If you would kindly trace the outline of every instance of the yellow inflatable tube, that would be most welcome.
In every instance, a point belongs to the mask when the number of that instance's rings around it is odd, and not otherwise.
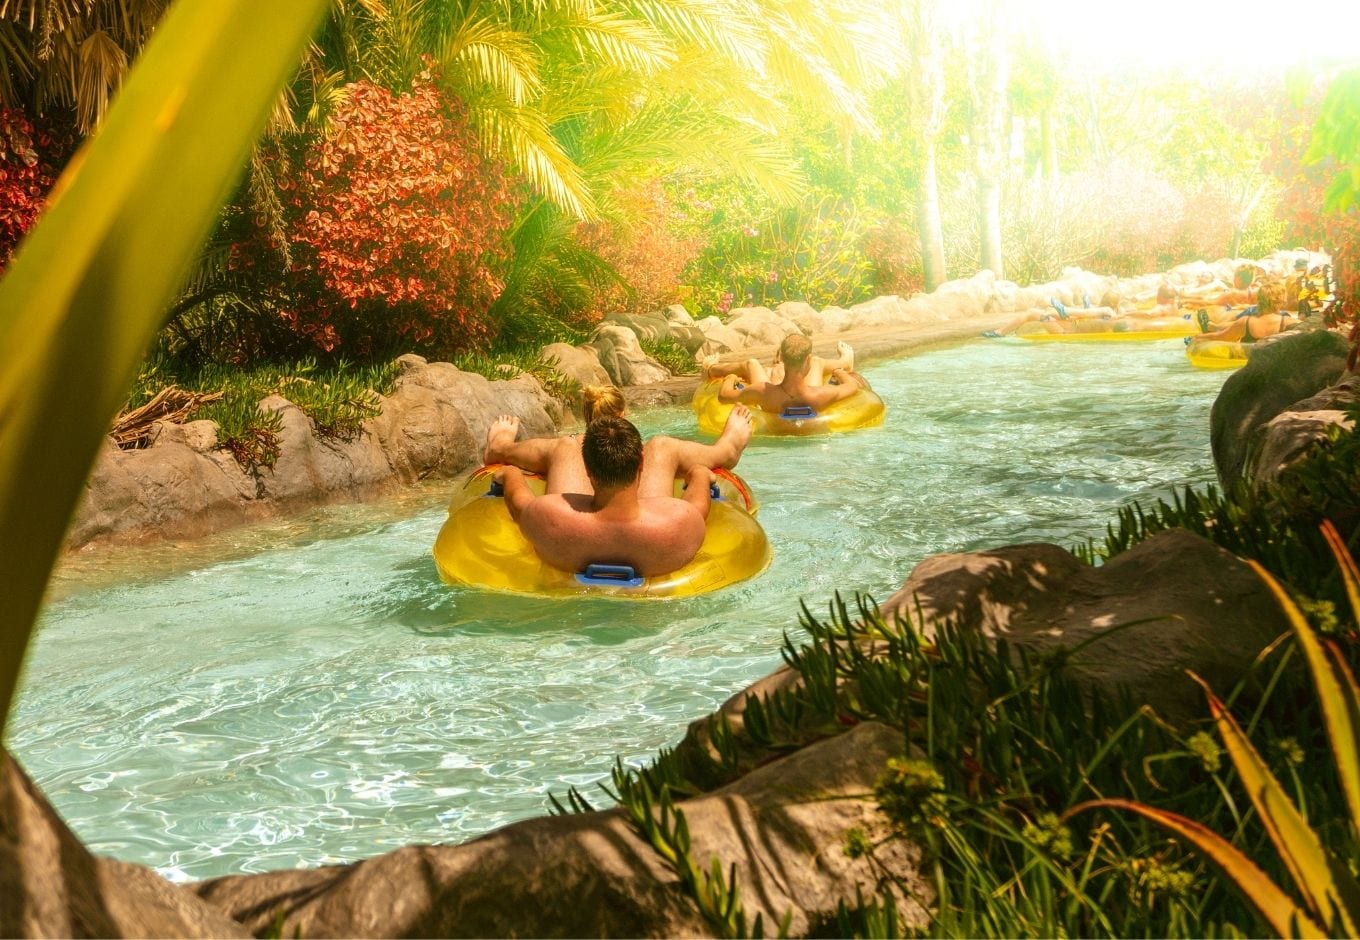
[[[1248,361],[1249,349],[1240,342],[1215,340],[1193,343],[1186,347],[1186,356],[1193,366],[1203,369],[1228,369],[1240,367]]]
[[[809,408],[789,408],[781,413],[770,413],[755,407],[751,409],[755,434],[770,436],[798,436],[847,431],[881,425],[884,419],[885,407],[880,397],[870,389],[862,388],[853,395],[835,403],[818,413]],[[719,435],[723,429],[733,405],[717,399],[721,381],[711,379],[696,390],[692,403],[700,430],[708,434]]]
[[[1097,320],[1081,321],[1083,329],[1076,329],[1072,332],[1050,332],[1038,324],[1026,324],[1016,331],[1015,335],[1030,341],[1085,342],[1132,342],[1162,340],[1198,333],[1198,327],[1193,321],[1180,318],[1163,318],[1159,319],[1133,320],[1125,319],[1105,321]]]
[[[600,564],[578,574],[549,566],[540,559],[509,514],[504,499],[490,495],[494,467],[481,467],[462,479],[449,506],[449,514],[433,546],[433,556],[442,579],[449,583],[498,591],[547,596],[598,595],[627,598],[675,598],[706,593],[751,578],[766,569],[772,556],[765,532],[755,518],[758,507],[744,481],[731,472],[717,469],[717,496],[710,506],[705,539],[693,561],[673,573],[645,578],[635,577],[631,568]],[[543,479],[525,475],[531,488],[540,495],[544,488]]]

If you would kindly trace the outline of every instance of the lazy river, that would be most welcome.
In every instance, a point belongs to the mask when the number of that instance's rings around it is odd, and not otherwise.
[[[1191,370],[1178,343],[1065,346],[995,341],[924,353],[864,369],[889,408],[884,427],[826,439],[754,440],[738,468],[756,491],[775,560],[762,576],[719,593],[674,601],[542,600],[450,589],[438,581],[429,550],[443,519],[447,484],[418,488],[393,502],[334,508],[193,543],[73,556],[58,575],[30,653],[7,744],[92,851],[153,866],[175,880],[353,860],[413,842],[461,842],[506,823],[546,812],[548,794],[576,785],[593,798],[616,757],[644,762],[737,690],[777,667],[783,632],[796,634],[799,598],[823,615],[834,592],[890,595],[916,562],[931,554],[1034,540],[1070,546],[1101,535],[1121,504],[1212,481],[1207,414],[1225,373]],[[692,434],[695,419],[687,407],[639,415],[643,433]]]

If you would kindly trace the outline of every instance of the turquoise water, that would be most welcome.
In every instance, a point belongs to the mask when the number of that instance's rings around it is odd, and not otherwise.
[[[506,823],[545,812],[546,794],[606,777],[615,757],[644,761],[737,690],[776,667],[783,631],[797,632],[798,600],[823,613],[834,591],[891,595],[914,564],[929,554],[1032,540],[1074,544],[1100,534],[1121,503],[1212,480],[1207,412],[1225,374],[1190,370],[1178,344],[1036,346],[1005,340],[942,350],[865,368],[889,408],[885,427],[824,440],[755,440],[738,468],[757,492],[776,557],[764,576],[714,595],[664,603],[536,600],[450,589],[438,582],[428,550],[443,520],[447,484],[414,490],[397,502],[334,509],[193,543],[73,557],[59,575],[28,662],[8,745],[93,851],[150,865],[177,879],[357,859],[412,842],[460,842]],[[693,425],[688,408],[641,415],[644,432],[686,433]]]

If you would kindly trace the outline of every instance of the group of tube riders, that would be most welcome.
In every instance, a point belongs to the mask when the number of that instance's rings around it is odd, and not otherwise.
[[[658,435],[645,441],[628,418],[623,393],[609,385],[583,388],[583,433],[521,440],[518,418],[502,415],[488,428],[483,466],[461,479],[432,552],[443,580],[469,587],[545,596],[592,594],[633,598],[677,597],[703,593],[759,575],[771,561],[770,543],[756,518],[759,507],[749,487],[733,470],[753,435],[804,436],[882,424],[884,404],[855,369],[852,349],[839,342],[835,359],[817,357],[807,336],[795,332],[784,339],[773,362],[719,363],[714,356],[700,361],[704,378],[692,401],[700,430],[718,435],[712,444]]]
[[[1154,293],[1126,298],[1116,286],[1105,293],[1098,305],[1092,305],[1088,296],[1080,308],[1067,307],[1055,298],[1045,308],[1026,311],[998,329],[985,332],[984,336],[1016,335],[1028,340],[1134,341],[1184,336],[1187,357],[1193,365],[1203,368],[1235,368],[1247,362],[1253,343],[1300,325],[1304,317],[1321,306],[1329,295],[1328,271],[1324,266],[1309,270],[1307,261],[1299,258],[1290,276],[1269,275],[1256,265],[1237,266],[1231,287],[1205,271],[1196,285],[1178,288],[1164,281]]]

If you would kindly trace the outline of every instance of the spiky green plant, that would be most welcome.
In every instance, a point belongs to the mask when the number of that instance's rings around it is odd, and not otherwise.
[[[1320,703],[1332,755],[1349,817],[1339,837],[1343,847],[1336,851],[1329,850],[1315,827],[1311,826],[1222,701],[1198,676],[1223,743],[1263,826],[1295,889],[1292,894],[1277,884],[1241,850],[1200,821],[1133,801],[1113,798],[1089,801],[1072,808],[1070,815],[1097,808],[1116,808],[1139,814],[1166,828],[1200,851],[1226,875],[1279,937],[1356,936],[1360,931],[1360,887],[1353,864],[1360,855],[1360,689],[1337,642],[1318,637],[1291,596],[1260,564],[1250,563],[1266,583],[1288,619],[1296,642],[1303,651]],[[1360,570],[1335,528],[1328,522],[1321,528],[1337,562],[1353,614],[1360,618]]]

